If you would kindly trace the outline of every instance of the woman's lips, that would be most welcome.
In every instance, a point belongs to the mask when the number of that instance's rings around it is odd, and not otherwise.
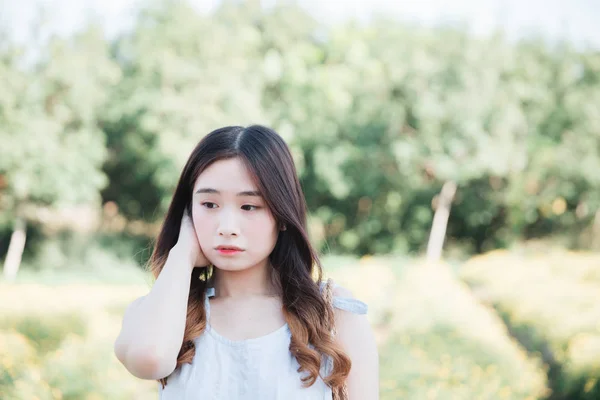
[[[220,254],[227,255],[232,255],[243,252],[241,251],[243,250],[229,249],[216,249],[218,250]]]

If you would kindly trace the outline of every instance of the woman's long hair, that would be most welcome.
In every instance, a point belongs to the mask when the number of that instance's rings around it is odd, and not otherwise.
[[[237,126],[220,128],[210,133],[201,140],[191,154],[182,172],[149,261],[149,267],[154,277],[158,277],[165,264],[169,251],[177,243],[183,212],[191,213],[193,185],[200,174],[210,165],[219,160],[238,157],[248,168],[278,224],[286,224],[287,230],[280,231],[275,247],[269,257],[277,282],[281,289],[284,315],[291,332],[291,341],[289,349],[300,365],[298,372],[305,372],[302,381],[306,387],[311,386],[319,376],[323,354],[333,359],[333,371],[322,380],[331,388],[339,388],[349,373],[351,365],[350,359],[333,340],[323,316],[328,315],[328,310],[319,288],[322,278],[322,268],[316,252],[311,245],[307,233],[306,204],[292,156],[286,143],[274,130],[258,125],[254,125],[246,128]],[[204,302],[207,287],[210,283],[210,267],[197,268],[192,271],[184,338],[177,360],[177,368],[186,363],[191,363],[195,353],[194,339],[203,333],[207,323]],[[159,380],[164,387],[167,383],[167,377]]]

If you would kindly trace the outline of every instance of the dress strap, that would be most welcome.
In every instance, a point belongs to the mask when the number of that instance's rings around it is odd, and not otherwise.
[[[351,312],[357,314],[367,314],[368,310],[367,304],[357,299],[353,298],[349,298],[334,296],[333,299],[333,306],[336,308]]]
[[[208,321],[210,317],[210,305],[209,298],[215,296],[215,289],[212,287],[208,288],[207,287],[205,298],[205,307],[206,321]]]
[[[368,310],[368,305],[362,301],[355,298],[343,297],[334,295],[332,301],[333,307],[343,310],[351,312],[357,314],[367,314]],[[326,282],[321,282],[320,287],[321,293],[325,289]],[[339,286],[333,281],[333,289]]]

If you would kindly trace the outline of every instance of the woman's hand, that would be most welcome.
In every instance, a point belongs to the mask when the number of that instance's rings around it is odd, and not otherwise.
[[[181,223],[178,240],[173,249],[176,249],[183,256],[190,260],[190,271],[195,267],[203,267],[209,265],[210,261],[204,255],[199,244],[192,220],[186,211],[183,216]]]

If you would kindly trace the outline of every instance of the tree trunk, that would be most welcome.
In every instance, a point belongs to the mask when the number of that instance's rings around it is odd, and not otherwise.
[[[600,248],[600,210],[597,210],[595,214],[593,223],[592,227],[591,244],[591,248],[596,250]]]
[[[438,197],[433,220],[432,227],[427,247],[427,261],[437,261],[441,259],[442,250],[451,206],[457,187],[454,181],[447,181],[444,184]]]
[[[6,258],[4,263],[3,270],[4,278],[8,281],[13,281],[16,277],[18,270],[20,266],[25,245],[26,239],[26,225],[24,219],[21,217],[16,217],[14,225],[14,229],[12,233]]]

